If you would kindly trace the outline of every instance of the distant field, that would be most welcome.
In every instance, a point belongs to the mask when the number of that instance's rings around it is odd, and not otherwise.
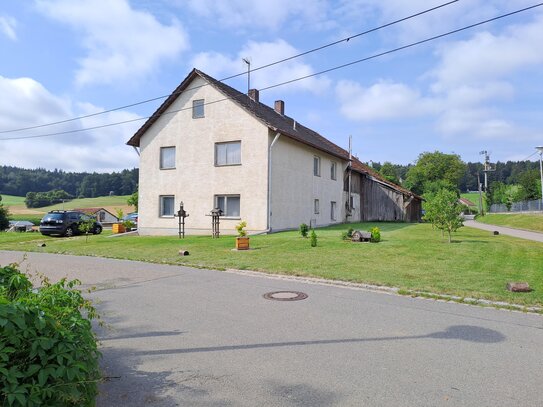
[[[24,203],[25,197],[23,197],[8,195],[1,194],[2,198],[2,199],[1,203],[7,206],[18,205],[23,205],[24,207]]]
[[[513,214],[488,214],[483,217],[478,217],[477,220],[482,223],[527,230],[539,232],[543,232],[543,214]]]
[[[60,204],[39,208],[26,208],[24,201],[24,197],[20,197],[7,195],[2,195],[2,203],[9,207],[10,213],[14,215],[21,215],[38,216],[52,210],[66,210],[78,208],[86,208],[103,207],[115,215],[116,213],[116,208],[122,209],[125,214],[135,210],[132,206],[127,205],[127,200],[130,196],[112,196],[92,198],[75,199],[71,201]]]

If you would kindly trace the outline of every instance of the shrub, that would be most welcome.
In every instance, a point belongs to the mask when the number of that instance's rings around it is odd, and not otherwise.
[[[92,406],[97,392],[97,382],[101,376],[98,365],[99,354],[90,321],[98,316],[89,301],[83,298],[80,291],[73,288],[80,282],[62,280],[54,284],[43,278],[40,290],[31,290],[32,286],[26,275],[19,271],[17,265],[11,265],[0,269],[0,406]],[[81,315],[82,310],[87,317]]]
[[[303,223],[299,225],[299,231],[302,237],[307,238],[308,236],[309,228],[307,224]]]
[[[247,225],[247,223],[246,221],[242,221],[235,227],[238,233],[238,237],[245,237],[247,233],[244,229]]]
[[[311,230],[310,239],[311,247],[316,247],[317,245],[317,236],[315,230]]]
[[[354,230],[353,228],[349,228],[346,232],[343,232],[341,236],[342,240],[350,240],[352,239],[352,235]]]
[[[374,227],[369,230],[369,231],[371,234],[371,242],[376,243],[380,242],[381,238],[381,235],[380,230],[378,227]]]

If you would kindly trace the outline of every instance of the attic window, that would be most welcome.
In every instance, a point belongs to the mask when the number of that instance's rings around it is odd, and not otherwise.
[[[313,165],[313,170],[314,176],[320,176],[320,157],[316,156],[314,156]]]
[[[204,99],[200,99],[198,100],[193,100],[192,113],[192,117],[195,118],[201,118],[205,117],[204,114]]]

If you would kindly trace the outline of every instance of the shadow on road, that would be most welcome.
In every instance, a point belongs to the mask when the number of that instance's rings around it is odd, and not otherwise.
[[[374,338],[357,338],[335,339],[304,341],[299,341],[232,345],[175,349],[153,350],[145,350],[133,352],[135,355],[146,356],[155,355],[180,354],[206,352],[228,351],[258,349],[285,347],[337,344],[359,343],[381,341],[391,341],[421,339],[429,338],[433,339],[458,340],[480,343],[496,343],[504,341],[506,337],[498,331],[493,330],[476,326],[464,325],[456,325],[447,328],[446,330],[425,335],[409,336],[378,337]]]

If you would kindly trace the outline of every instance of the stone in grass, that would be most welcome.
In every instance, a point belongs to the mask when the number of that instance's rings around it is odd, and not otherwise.
[[[493,234],[495,235],[499,235],[499,231],[494,231]]]
[[[179,255],[182,256],[188,256],[189,254],[190,253],[186,250],[183,249],[179,250]]]
[[[506,288],[508,291],[515,292],[528,292],[532,291],[532,290],[527,282],[511,282],[507,283]]]
[[[41,243],[37,244],[37,247],[46,247],[46,244],[44,243]]]

